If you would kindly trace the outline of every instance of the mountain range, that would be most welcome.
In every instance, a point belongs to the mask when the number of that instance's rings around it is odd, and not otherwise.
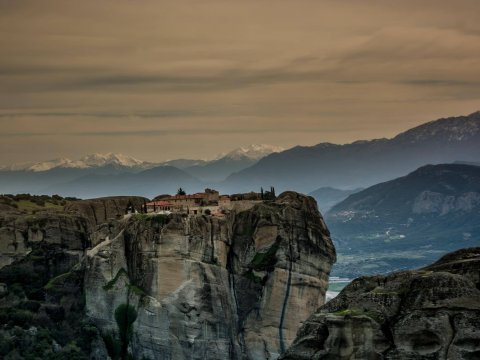
[[[179,159],[156,163],[142,161],[127,156],[115,154],[93,154],[77,160],[62,159],[34,164],[11,166],[0,171],[0,193],[58,194],[65,196],[90,197],[102,195],[131,195],[152,196],[169,192],[182,186],[189,192],[195,192],[207,187],[213,187],[224,193],[246,192],[274,186],[277,193],[287,190],[310,193],[322,188],[333,187],[342,192],[367,187],[402,176],[424,165],[456,162],[475,163],[480,159],[480,111],[467,116],[451,117],[429,122],[404,132],[391,139],[362,140],[343,145],[323,143],[313,146],[297,146],[287,150],[267,145],[253,145],[221,155],[211,160]],[[324,190],[321,198],[317,197],[325,212],[336,200],[341,201],[343,195],[327,204],[322,203],[325,194]]]
[[[354,276],[358,274],[381,273],[425,265],[444,253],[463,247],[480,246],[480,166],[457,164],[425,165],[407,175],[390,181],[378,184],[351,195],[346,199],[333,207],[325,216],[337,249],[341,253],[335,270],[343,276]]]
[[[73,160],[66,158],[61,158],[35,163],[14,164],[0,168],[0,170],[7,171],[21,171],[42,172],[60,168],[73,169],[84,169],[105,167],[110,166],[128,169],[143,169],[156,166],[156,164],[142,161],[122,154],[106,153],[108,154],[89,154],[77,160]]]
[[[220,182],[233,172],[239,171],[255,163],[264,156],[283,149],[277,146],[263,145],[252,145],[241,147],[224,154],[219,155],[212,160],[202,160],[180,159],[156,163],[148,162],[120,154],[93,154],[85,156],[77,160],[62,158],[38,163],[16,164],[0,168],[0,193],[60,194],[85,198],[121,194],[136,194],[152,197],[161,193],[173,193],[180,187],[187,189],[191,192],[199,191],[213,183]]]
[[[445,118],[423,124],[400,134],[391,139],[379,139],[367,141],[358,141],[344,145],[324,143],[309,147],[298,146],[279,153],[275,153],[265,157],[252,166],[229,176],[223,185],[227,190],[244,191],[262,186],[273,185],[278,192],[289,189],[309,193],[321,187],[331,186],[344,189],[351,189],[370,186],[374,184],[396,178],[427,164],[449,163],[456,161],[477,161],[480,157],[480,111],[466,116]]]

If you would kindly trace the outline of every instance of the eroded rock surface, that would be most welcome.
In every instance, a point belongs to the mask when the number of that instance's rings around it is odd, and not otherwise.
[[[396,273],[388,276],[375,276],[356,279],[343,290],[339,296],[322,307],[305,322],[299,331],[293,344],[280,359],[286,360],[315,359],[480,359],[480,248],[471,248],[457,251],[446,255],[437,262],[423,269]]]
[[[99,331],[85,316],[84,282],[86,249],[119,230],[115,227],[123,225],[116,218],[117,211],[107,210],[104,204],[114,202],[120,207],[124,204],[123,214],[129,200],[112,198],[95,202],[71,200],[77,202],[78,209],[65,212],[63,199],[45,204],[54,198],[48,198],[42,206],[28,200],[39,200],[34,197],[25,196],[26,200],[19,201],[17,206],[3,206],[0,210],[0,359],[63,358],[83,360],[103,360],[108,358],[104,341]],[[85,212],[79,211],[86,205],[95,212],[104,214],[105,223],[96,223]]]
[[[85,286],[87,315],[104,331],[115,330],[114,309],[124,302],[134,305],[138,313],[131,347],[134,356],[161,359],[274,359],[293,341],[301,322],[323,303],[331,266],[335,260],[335,252],[326,227],[313,199],[291,192],[285,192],[275,202],[258,204],[244,211],[233,211],[224,218],[209,216],[184,216],[177,214],[158,216],[135,215],[125,220],[122,231],[114,238],[108,238],[88,252]]]
[[[37,247],[47,245],[57,247],[63,251],[74,253],[81,257],[85,249],[102,241],[108,236],[118,233],[118,220],[122,218],[129,203],[139,209],[145,200],[141,197],[132,197],[122,196],[76,201],[66,205],[64,209],[44,210],[33,213],[23,212],[13,208],[4,206],[4,210],[0,209],[0,269],[24,257]]]

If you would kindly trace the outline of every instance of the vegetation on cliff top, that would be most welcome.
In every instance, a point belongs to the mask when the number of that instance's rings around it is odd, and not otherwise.
[[[14,195],[10,194],[0,195],[0,204],[8,206],[26,213],[31,214],[41,210],[62,210],[68,202],[79,200],[78,199],[70,197],[65,198],[58,195],[49,196],[47,195],[40,195],[20,194]]]

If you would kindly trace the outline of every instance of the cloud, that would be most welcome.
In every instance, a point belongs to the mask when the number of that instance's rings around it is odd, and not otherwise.
[[[175,157],[175,152],[204,157],[239,145],[259,141],[286,146],[323,142],[346,142],[366,138],[390,136],[413,125],[443,116],[465,114],[477,110],[480,93],[480,5],[478,1],[406,0],[401,2],[310,0],[254,1],[228,2],[217,0],[174,2],[112,0],[98,1],[31,0],[19,1],[0,0],[0,118],[1,126],[0,163],[26,160],[68,150],[74,156],[88,152],[119,147],[118,139],[131,137],[131,147],[139,154],[151,154],[158,145],[154,137],[162,138],[162,150],[153,152],[160,157]],[[35,143],[36,149],[30,151],[25,145],[26,137]]]
[[[80,117],[107,118],[112,118],[117,119],[126,118],[130,121],[137,118],[169,118],[191,116],[203,116],[207,114],[201,112],[183,109],[178,109],[174,110],[162,110],[147,112],[132,112],[128,113],[122,112],[10,112],[0,113],[0,119],[23,118],[27,117],[31,119],[35,118],[52,117],[58,117],[65,118],[66,121],[79,121],[75,118]]]

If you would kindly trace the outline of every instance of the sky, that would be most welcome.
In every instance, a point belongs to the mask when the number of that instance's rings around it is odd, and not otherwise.
[[[0,0],[0,165],[65,157],[76,158],[89,153],[118,152],[151,162],[179,158],[207,158],[243,145],[262,143],[286,147],[316,144],[322,142],[346,143],[361,139],[389,137],[422,123],[443,117],[469,114],[480,109],[480,2],[476,0],[395,1],[249,0],[236,1],[186,0],[165,1],[135,0]]]

